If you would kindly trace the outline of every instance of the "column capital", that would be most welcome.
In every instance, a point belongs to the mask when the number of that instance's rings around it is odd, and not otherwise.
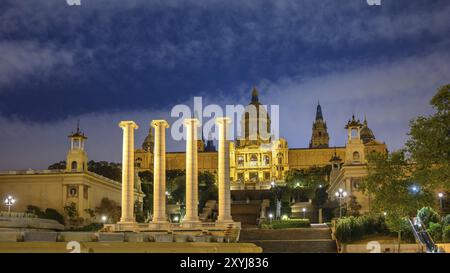
[[[187,126],[191,125],[191,124],[198,127],[200,123],[198,119],[196,118],[186,118],[188,119],[184,119],[183,122],[184,125]]]
[[[140,127],[133,121],[122,121],[119,123],[119,127],[124,128],[125,128],[129,126],[130,126],[134,129],[138,129]]]
[[[231,118],[227,117],[219,117],[215,119],[215,123],[219,125],[224,124],[230,124],[231,122]]]
[[[151,120],[153,121],[149,124],[153,127],[156,128],[162,126],[165,128],[169,128],[169,123],[165,120]]]

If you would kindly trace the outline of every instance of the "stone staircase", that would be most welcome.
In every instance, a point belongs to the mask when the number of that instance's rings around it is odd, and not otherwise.
[[[331,239],[331,230],[327,227],[312,227],[310,228],[296,228],[272,230],[250,229],[242,229],[240,235],[240,242],[254,243],[263,248],[263,252],[268,253],[337,253],[336,241]]]
[[[249,203],[245,202],[233,202],[231,205],[231,214],[234,221],[239,222],[244,226],[249,226],[256,227],[258,223],[258,219],[260,215],[261,207],[261,201],[255,200]]]

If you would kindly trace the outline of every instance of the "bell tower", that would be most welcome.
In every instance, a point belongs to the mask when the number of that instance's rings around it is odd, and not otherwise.
[[[351,121],[350,119],[345,127],[348,131],[348,140],[346,145],[346,149],[345,164],[362,164],[365,162],[364,149],[364,145],[361,139],[361,129],[363,126],[359,120],[355,120],[354,114]]]
[[[313,124],[312,135],[309,147],[312,148],[324,148],[329,147],[329,136],[327,131],[327,127],[326,123],[323,118],[322,110],[320,104],[321,103],[318,103],[316,111],[316,115],[315,120]]]
[[[70,149],[67,155],[66,164],[66,171],[73,172],[80,172],[87,171],[87,166],[88,158],[84,148],[85,148],[85,142],[87,139],[83,132],[80,131],[79,126],[79,120],[77,123],[77,129],[75,133],[73,131],[68,137],[70,140]]]

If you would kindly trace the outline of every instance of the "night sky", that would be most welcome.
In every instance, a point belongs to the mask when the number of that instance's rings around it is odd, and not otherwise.
[[[365,0],[230,0],[226,1],[204,0],[189,1],[113,0],[81,0],[81,6],[68,6],[65,0],[0,0],[0,170],[36,168],[40,169],[65,158],[68,147],[67,135],[76,128],[77,119],[88,137],[87,149],[90,159],[119,162],[121,158],[121,130],[117,125],[120,120],[134,119],[140,126],[135,143],[139,146],[148,131],[150,120],[158,118],[169,118],[171,108],[178,103],[192,104],[194,96],[202,96],[205,104],[248,104],[254,84],[259,89],[261,103],[280,105],[280,135],[287,139],[290,147],[308,147],[316,104],[320,101],[330,135],[330,145],[344,146],[346,137],[345,124],[352,114],[362,119],[365,115],[378,140],[386,142],[390,150],[401,148],[407,137],[409,121],[417,116],[433,113],[428,102],[439,86],[450,83],[450,0],[382,0],[382,6],[368,6]],[[168,151],[183,150],[185,144],[168,139]]]

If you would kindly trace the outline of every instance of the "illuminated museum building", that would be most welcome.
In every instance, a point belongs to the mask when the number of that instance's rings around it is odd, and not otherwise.
[[[332,165],[330,191],[340,188],[345,189],[349,194],[358,188],[358,182],[365,173],[366,155],[370,152],[378,152],[385,153],[387,149],[386,144],[376,140],[372,131],[369,127],[366,118],[362,123],[353,116],[344,127],[348,130],[348,139],[346,145],[342,147],[330,147],[326,121],[323,116],[320,104],[317,105],[316,116],[313,123],[311,140],[308,148],[289,148],[287,141],[282,138],[275,140],[264,138],[259,136],[269,134],[271,122],[270,118],[265,109],[259,101],[257,88],[253,88],[249,106],[255,106],[257,110],[256,120],[246,111],[241,120],[241,126],[244,130],[240,139],[230,142],[230,174],[232,182],[231,190],[263,190],[271,188],[271,181],[283,186],[287,172],[291,169],[305,169],[315,166],[320,167]],[[198,168],[200,172],[207,171],[215,173],[217,169],[217,153],[212,140],[205,141],[200,138],[198,145]],[[153,134],[151,130],[139,149],[135,150],[136,165],[140,171],[153,170],[152,162]],[[168,152],[166,156],[166,165],[168,170],[185,169],[185,152]],[[250,137],[249,124],[258,124],[257,137]],[[260,123],[265,123],[267,132],[261,132]]]

